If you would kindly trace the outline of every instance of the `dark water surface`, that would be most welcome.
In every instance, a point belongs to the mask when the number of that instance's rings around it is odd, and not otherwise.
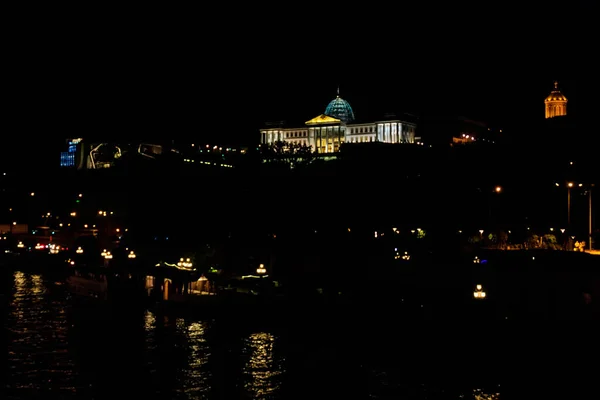
[[[508,391],[514,394],[519,386],[508,386],[506,370],[515,370],[514,366],[499,368],[508,359],[499,359],[498,343],[488,343],[487,347],[455,345],[441,344],[435,339],[429,343],[402,334],[414,327],[390,317],[385,324],[377,325],[359,315],[332,316],[325,318],[260,318],[249,315],[244,318],[213,317],[204,319],[149,310],[143,307],[84,302],[70,294],[63,278],[24,272],[9,272],[4,275],[1,293],[6,308],[4,325],[7,336],[7,373],[5,377],[6,398],[70,398],[93,399],[127,396],[168,399],[352,399],[488,399],[509,398]],[[458,327],[450,326],[432,332],[439,337]],[[475,329],[475,337],[490,328],[482,327],[482,332]]]

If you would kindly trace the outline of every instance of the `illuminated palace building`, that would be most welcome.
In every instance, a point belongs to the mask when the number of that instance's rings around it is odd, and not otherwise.
[[[386,143],[415,143],[415,124],[392,117],[384,120],[357,124],[353,110],[349,103],[340,97],[338,88],[338,95],[326,107],[324,113],[306,122],[304,127],[284,127],[280,124],[269,126],[260,130],[260,143],[265,144],[271,144],[279,141],[301,145],[310,146],[316,153],[334,153],[338,151],[343,143],[381,142]]]
[[[545,119],[561,116],[567,116],[567,99],[561,92],[558,88],[558,82],[554,81],[554,89],[551,93],[545,100]]]

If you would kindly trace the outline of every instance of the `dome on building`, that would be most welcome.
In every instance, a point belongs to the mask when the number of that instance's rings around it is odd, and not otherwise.
[[[352,122],[355,118],[352,108],[347,101],[342,99],[339,95],[339,88],[337,97],[328,104],[324,113],[325,115],[336,118],[346,123]]]
[[[567,99],[558,88],[558,81],[553,84],[555,85],[554,89],[551,93],[545,100],[547,102],[552,102],[556,101],[561,102],[567,102]]]
[[[550,118],[567,115],[567,99],[558,88],[558,82],[554,81],[554,89],[548,97],[544,100],[545,106],[545,117]]]

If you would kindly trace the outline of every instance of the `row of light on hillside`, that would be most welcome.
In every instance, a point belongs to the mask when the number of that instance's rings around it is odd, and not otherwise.
[[[220,147],[215,145],[212,147],[213,150],[217,150],[222,151],[224,147]],[[225,148],[225,151],[234,151],[232,152],[238,151],[234,148]],[[211,147],[209,144],[207,144],[206,143],[205,148],[210,149]],[[196,147],[200,148],[200,146],[196,146],[195,144],[191,144],[191,147]],[[201,149],[200,151],[202,151]]]

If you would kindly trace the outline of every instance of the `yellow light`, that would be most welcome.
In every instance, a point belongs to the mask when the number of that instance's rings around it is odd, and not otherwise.
[[[570,182],[567,184],[569,188],[572,187],[573,187],[573,183],[571,182]]]
[[[499,186],[496,186],[495,190],[498,194],[499,193],[502,191],[502,188]]]

